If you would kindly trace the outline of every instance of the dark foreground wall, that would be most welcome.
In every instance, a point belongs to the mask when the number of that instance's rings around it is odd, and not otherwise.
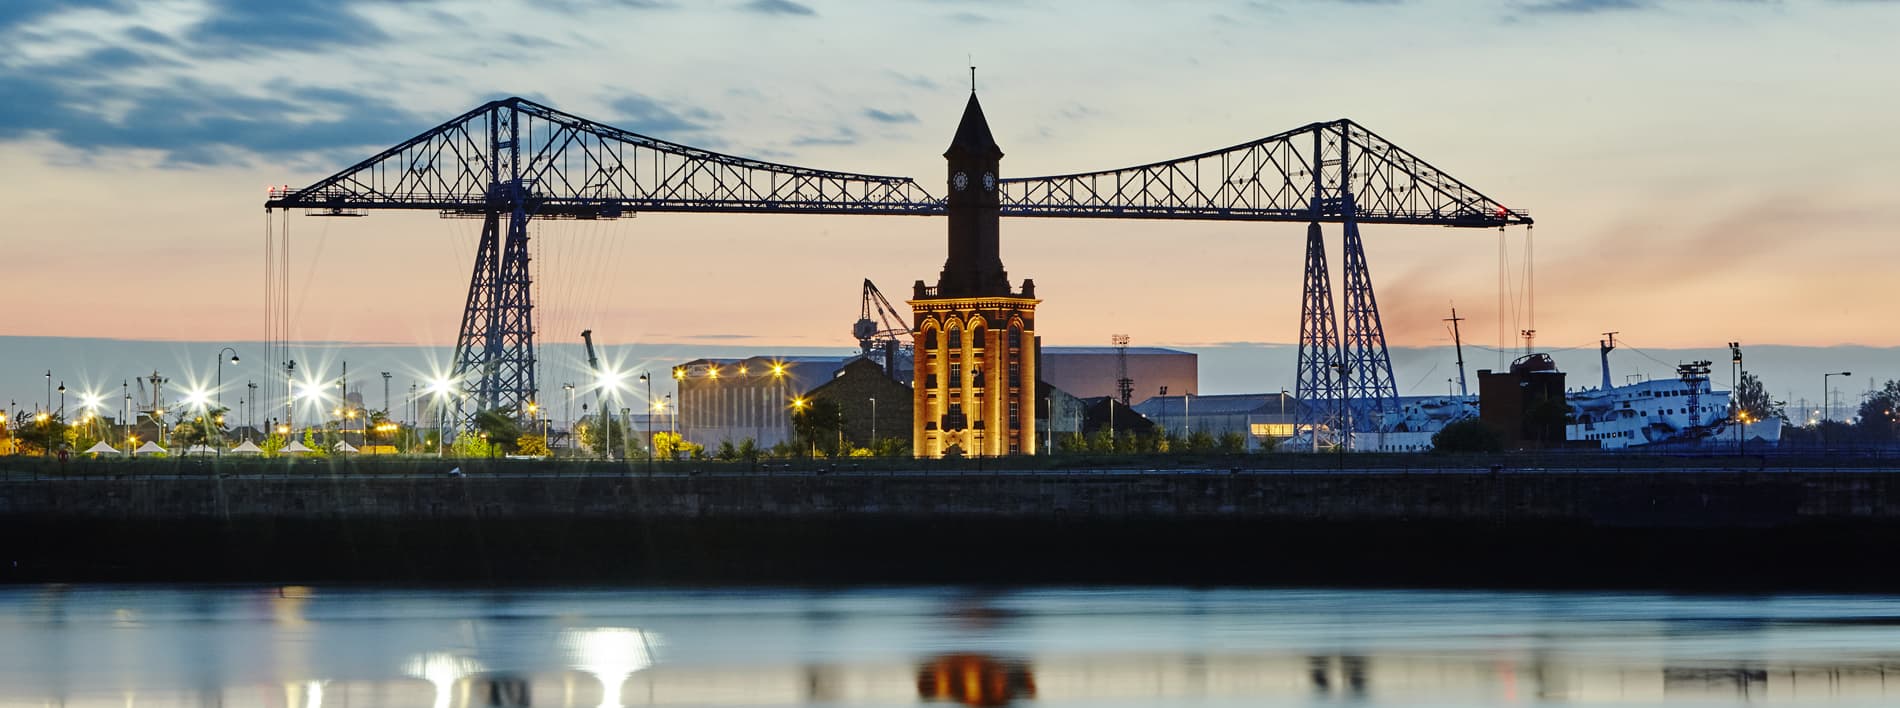
[[[1888,561],[1900,541],[1900,477],[1876,471],[1844,473],[1288,473],[890,475],[493,476],[477,470],[468,477],[284,475],[137,479],[19,479],[0,482],[0,580],[188,580],[539,583],[604,582],[970,582],[1272,583],[1900,590],[1900,573]]]

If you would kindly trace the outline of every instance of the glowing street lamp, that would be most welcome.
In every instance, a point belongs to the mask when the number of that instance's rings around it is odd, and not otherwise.
[[[446,438],[446,430],[444,401],[455,393],[456,387],[453,379],[446,377],[437,377],[430,381],[427,388],[428,392],[433,396],[438,415],[437,435],[438,439],[438,457],[445,456]]]

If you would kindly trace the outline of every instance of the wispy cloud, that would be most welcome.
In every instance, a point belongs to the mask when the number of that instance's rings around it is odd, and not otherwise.
[[[796,147],[829,146],[840,146],[853,145],[859,142],[860,137],[854,130],[840,125],[832,135],[807,135],[793,139],[790,144]]]
[[[366,2],[338,2],[334,0],[274,0],[270,2],[255,2],[251,0],[212,0],[204,20],[187,31],[186,36],[201,51],[233,55],[252,48],[312,50],[338,46],[361,46],[388,40],[389,36],[373,22],[355,10]]]
[[[1523,11],[1535,14],[1564,14],[1579,15],[1648,9],[1654,6],[1649,0],[1547,0],[1549,1],[1529,4],[1522,7]]]
[[[808,6],[789,0],[751,0],[739,6],[742,10],[753,13],[771,15],[800,16],[813,16],[817,14],[815,10]]]
[[[866,108],[863,112],[864,116],[879,123],[892,124],[915,123],[919,121],[911,111],[899,111],[889,112],[875,108]]]
[[[673,107],[651,97],[635,93],[630,93],[612,101],[610,107],[615,117],[610,124],[641,134],[671,140],[693,140],[703,147],[721,142],[706,133],[722,116],[711,111],[694,106]]]

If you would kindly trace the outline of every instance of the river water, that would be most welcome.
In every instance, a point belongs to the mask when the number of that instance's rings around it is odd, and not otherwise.
[[[1681,596],[1635,593],[1122,588],[584,589],[426,589],[272,586],[59,586],[0,587],[0,706],[158,706],[375,707],[723,705],[911,706],[918,705],[1120,706],[1675,705],[1888,705],[1900,702],[1900,596]]]

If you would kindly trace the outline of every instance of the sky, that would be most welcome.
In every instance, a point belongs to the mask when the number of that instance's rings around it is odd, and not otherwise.
[[[1588,349],[1605,330],[1645,348],[1900,346],[1900,316],[1888,272],[1899,259],[1900,92],[1893,89],[1900,2],[1873,0],[1604,0],[1063,2],[1030,0],[731,0],[438,0],[10,0],[0,13],[0,169],[4,274],[15,304],[0,322],[1,336],[241,343],[266,339],[262,273],[266,187],[307,184],[495,97],[518,95],[631,131],[724,152],[828,169],[909,176],[934,186],[975,66],[979,91],[1011,177],[1140,165],[1243,142],[1319,120],[1349,117],[1499,201],[1535,216],[1535,322],[1540,348]],[[552,224],[535,230],[540,333],[545,342],[575,341],[584,327],[612,345],[846,349],[864,277],[900,301],[914,279],[934,279],[943,259],[943,221],[928,217],[648,215],[613,222]],[[1012,278],[1034,277],[1044,301],[1038,331],[1050,345],[1104,344],[1121,332],[1140,345],[1271,348],[1297,337],[1303,227],[1297,224],[1005,220],[1002,253]],[[478,225],[421,214],[376,213],[361,219],[292,218],[294,337],[314,342],[436,347],[454,342]],[[1442,320],[1455,304],[1469,341],[1489,345],[1530,323],[1521,294],[1500,318],[1498,237],[1491,231],[1378,225],[1363,232],[1387,335],[1394,347],[1438,348],[1451,340]],[[31,372],[6,372],[0,390],[38,391],[44,362],[0,353]],[[1516,279],[1528,244],[1519,228],[1506,235]]]

